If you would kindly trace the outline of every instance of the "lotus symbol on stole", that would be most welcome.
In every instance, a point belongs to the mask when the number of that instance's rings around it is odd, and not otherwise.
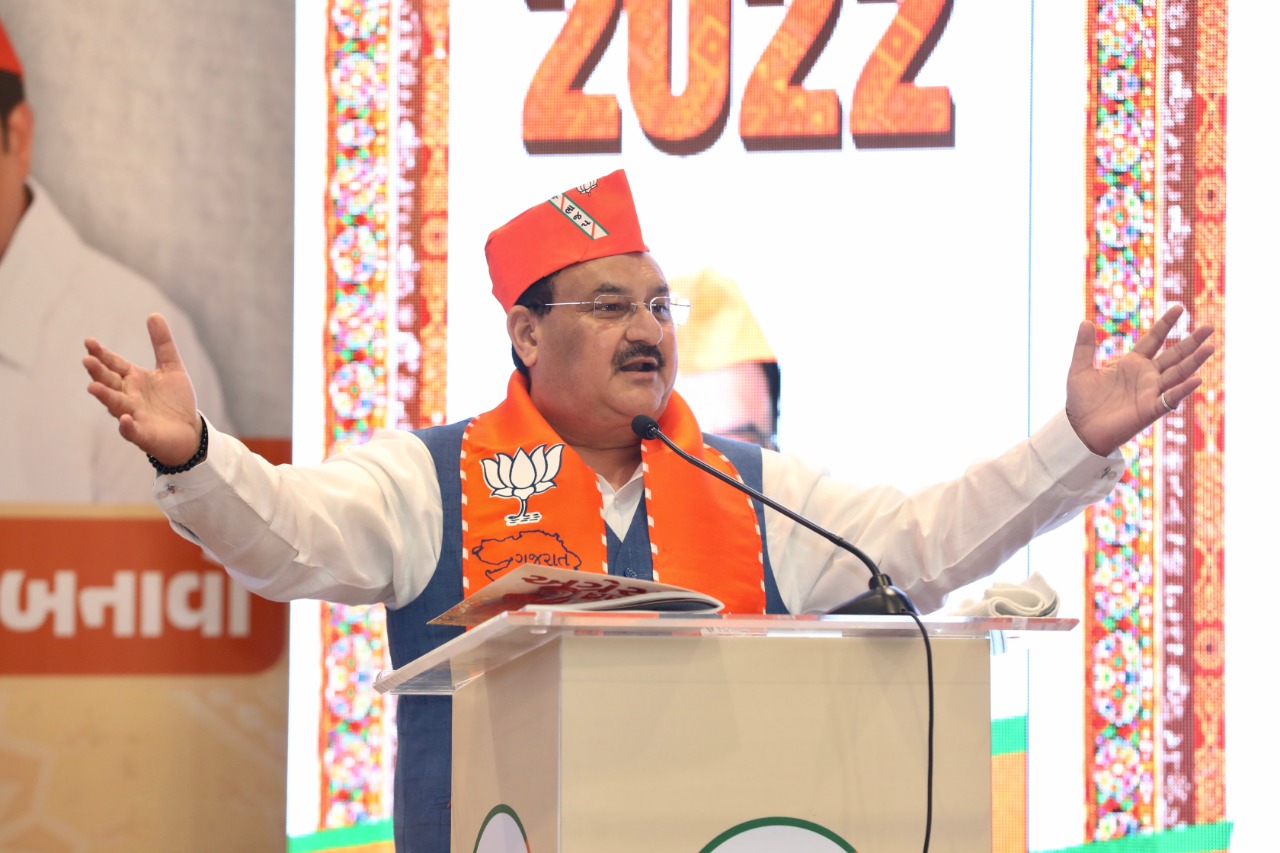
[[[554,479],[560,468],[563,444],[558,444],[548,449],[544,443],[528,454],[522,447],[513,457],[499,452],[494,458],[481,460],[483,475],[493,497],[513,498],[520,501],[520,508],[517,514],[505,516],[506,525],[511,526],[536,522],[542,518],[539,512],[527,513],[528,499],[555,486]]]

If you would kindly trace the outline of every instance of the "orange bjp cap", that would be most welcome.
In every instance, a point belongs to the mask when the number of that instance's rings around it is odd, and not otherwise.
[[[21,77],[23,73],[22,65],[13,47],[3,23],[0,21],[0,71],[8,72]]]
[[[508,312],[523,292],[539,279],[579,262],[631,252],[647,252],[627,178],[622,169],[558,194],[522,213],[490,234],[485,246],[493,294]]]

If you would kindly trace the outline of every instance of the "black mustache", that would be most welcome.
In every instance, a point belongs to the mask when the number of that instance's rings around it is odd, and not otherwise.
[[[659,369],[665,367],[665,358],[661,351],[655,346],[643,343],[633,343],[623,350],[618,352],[613,359],[613,367],[619,370],[628,362],[637,358],[647,358],[653,360]]]

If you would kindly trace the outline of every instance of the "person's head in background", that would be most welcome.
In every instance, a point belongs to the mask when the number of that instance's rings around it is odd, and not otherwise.
[[[29,202],[29,196],[25,184],[30,172],[32,144],[33,116],[25,99],[22,65],[0,20],[0,258],[2,258]]]
[[[687,323],[678,331],[681,363],[675,389],[690,404],[703,431],[775,449],[780,405],[780,368],[755,316],[733,280],[713,270],[705,269],[695,274],[674,277],[671,281],[672,293],[689,298],[693,306]]]

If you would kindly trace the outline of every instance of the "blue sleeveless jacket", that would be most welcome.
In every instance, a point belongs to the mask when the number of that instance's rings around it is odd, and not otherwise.
[[[396,722],[398,740],[394,788],[394,830],[397,853],[447,853],[450,849],[452,724],[449,696],[405,696],[398,697]],[[461,482],[458,474],[462,435],[468,420],[449,425],[415,432],[430,450],[440,484],[444,524],[441,556],[426,590],[405,607],[387,610],[387,626],[392,663],[398,669],[463,632],[462,628],[426,624],[463,599],[462,578]],[[611,530],[607,531],[609,573],[651,581],[652,565],[643,497],[625,538],[620,541]],[[706,434],[705,441],[727,456],[748,486],[761,490],[761,453],[757,446]],[[767,613],[786,613],[769,561],[767,545],[764,549],[764,578]],[[757,521],[764,537],[763,506],[755,502]]]

